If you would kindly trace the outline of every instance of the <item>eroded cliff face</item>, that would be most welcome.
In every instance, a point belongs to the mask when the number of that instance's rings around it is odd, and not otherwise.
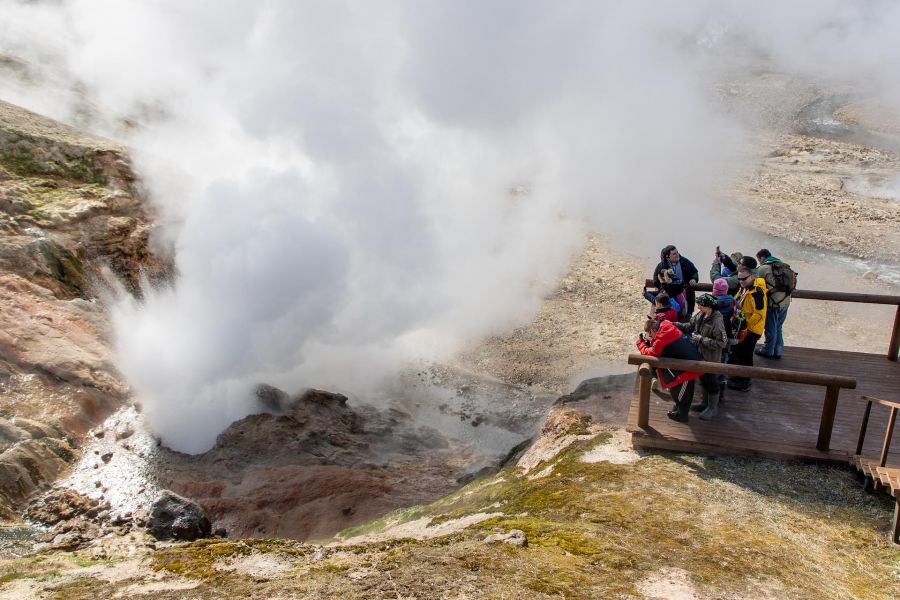
[[[101,298],[114,280],[134,294],[142,274],[156,280],[170,273],[170,264],[153,256],[150,249],[151,214],[139,194],[125,149],[113,142],[94,137],[4,102],[0,102],[0,518],[14,518],[13,508],[53,480],[74,459],[79,437],[124,403],[129,391],[113,365],[106,310]]]

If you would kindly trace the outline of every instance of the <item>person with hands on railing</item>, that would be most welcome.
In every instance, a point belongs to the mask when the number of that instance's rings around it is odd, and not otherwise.
[[[667,245],[660,251],[660,262],[656,267],[653,274],[653,282],[657,289],[665,290],[671,298],[676,298],[683,291],[686,297],[687,309],[685,314],[689,315],[693,313],[695,301],[694,287],[699,280],[699,273],[695,265],[688,258],[681,256],[675,245]],[[667,283],[661,281],[661,271],[671,271],[671,281]]]
[[[642,355],[690,360],[701,360],[702,356],[688,338],[670,321],[658,322],[647,318],[643,332],[637,340],[637,347]],[[695,380],[701,376],[700,372],[674,370],[667,368],[658,368],[657,373],[661,387],[669,390],[676,407],[666,414],[671,419],[683,422],[688,421],[689,410],[693,399]]]

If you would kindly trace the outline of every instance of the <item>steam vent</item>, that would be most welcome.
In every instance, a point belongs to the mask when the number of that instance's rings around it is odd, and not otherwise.
[[[6,0],[0,14],[0,599],[341,599],[896,600],[900,589],[900,327],[900,8],[889,2],[703,0],[691,3],[540,2],[533,0],[394,2]]]

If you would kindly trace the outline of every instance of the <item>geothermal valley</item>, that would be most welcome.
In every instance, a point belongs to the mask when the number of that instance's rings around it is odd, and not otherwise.
[[[147,428],[143,405],[116,367],[109,308],[115,297],[170,282],[178,267],[155,236],[161,218],[147,198],[126,147],[0,101],[0,531],[0,598],[672,598],[685,599],[822,598],[896,598],[900,590],[900,552],[887,539],[892,503],[864,492],[849,470],[783,461],[634,451],[624,428],[635,375],[625,362],[648,309],[640,292],[663,244],[675,243],[696,263],[705,282],[716,244],[750,254],[767,246],[801,273],[804,287],[900,294],[900,200],[891,187],[900,173],[900,130],[876,103],[769,71],[729,80],[717,92],[734,111],[772,117],[753,132],[766,155],[720,193],[733,229],[673,232],[670,239],[648,239],[637,249],[610,231],[587,231],[567,270],[529,321],[474,341],[447,361],[411,364],[369,394],[344,394],[338,389],[283,389],[259,380],[253,413],[230,424],[205,453],[187,454],[168,448]],[[796,302],[785,330],[787,344],[883,353],[892,314],[882,308]]]

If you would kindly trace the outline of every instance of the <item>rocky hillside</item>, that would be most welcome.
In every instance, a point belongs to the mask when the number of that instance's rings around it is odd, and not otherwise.
[[[662,453],[636,455],[618,429],[594,424],[585,410],[615,402],[624,388],[597,386],[583,401],[556,406],[533,447],[514,466],[474,482],[436,503],[403,509],[364,526],[345,531],[329,543],[303,543],[280,539],[212,539],[186,544],[162,544],[137,531],[104,540],[74,553],[46,553],[0,563],[0,589],[10,597],[89,598],[145,597],[162,598],[278,597],[295,598],[634,598],[713,600],[857,598],[894,599],[900,584],[900,552],[887,540],[891,506],[886,500],[865,494],[849,470],[749,458],[712,458]]]
[[[112,365],[105,310],[99,298],[114,280],[134,292],[142,273],[151,278],[166,276],[168,265],[152,257],[149,246],[150,214],[141,199],[124,149],[111,141],[96,138],[9,104],[0,102],[0,518],[13,519],[12,508],[54,479],[74,457],[78,437],[123,403],[128,391]]]

